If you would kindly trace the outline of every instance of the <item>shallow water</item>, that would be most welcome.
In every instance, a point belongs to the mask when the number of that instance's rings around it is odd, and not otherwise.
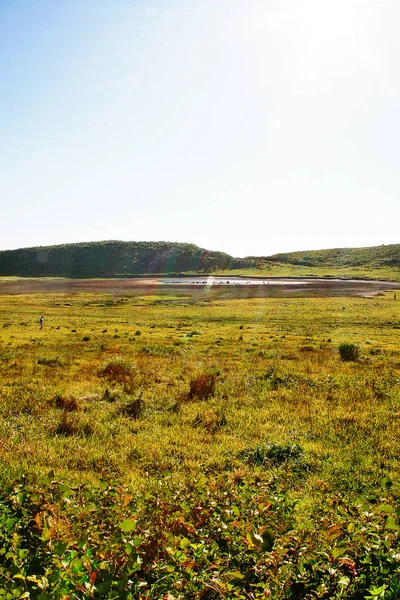
[[[307,280],[297,279],[296,280],[286,279],[272,280],[274,279],[256,279],[252,278],[248,279],[238,278],[230,278],[216,277],[200,278],[184,277],[182,278],[174,278],[162,279],[162,283],[166,285],[176,285],[180,284],[185,285],[260,285],[268,285],[272,284],[277,285],[306,285],[311,282]]]
[[[350,285],[354,284],[370,286],[369,285],[385,284],[389,282],[380,282],[374,281],[327,278],[272,278],[254,278],[232,277],[228,278],[211,276],[202,278],[196,277],[160,278],[158,281],[165,285],[209,285],[239,286],[255,285],[259,286],[268,285],[280,286],[301,285],[316,285],[320,284],[329,285],[329,284],[336,285]]]

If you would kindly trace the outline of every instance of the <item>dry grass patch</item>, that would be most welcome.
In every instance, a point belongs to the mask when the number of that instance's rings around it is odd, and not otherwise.
[[[197,399],[200,400],[205,400],[209,398],[214,396],[215,392],[215,385],[217,380],[217,376],[213,373],[202,373],[191,379],[190,382],[188,397],[191,400]]]

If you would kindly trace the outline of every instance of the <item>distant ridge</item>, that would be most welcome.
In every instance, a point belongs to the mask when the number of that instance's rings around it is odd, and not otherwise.
[[[331,275],[332,270],[339,270],[352,268],[385,269],[400,273],[400,244],[360,248],[345,248],[284,253],[263,257],[255,257],[235,258],[225,253],[203,249],[193,244],[166,242],[142,242],[102,241],[37,247],[0,251],[0,276],[59,277],[81,278],[126,277],[153,275],[224,272],[236,270],[267,272],[272,269],[275,273],[278,266],[296,268],[296,272],[300,269],[328,269]]]
[[[103,241],[28,248],[0,252],[0,276],[27,276],[40,277],[44,276],[80,278],[103,277],[126,277],[142,275],[177,274],[188,272],[211,272],[218,268],[227,269],[232,268],[235,262],[228,254],[206,250],[192,244],[165,242],[139,242]]]
[[[370,247],[354,248],[340,248],[321,250],[302,251],[276,254],[262,259],[255,257],[247,257],[243,260],[253,260],[259,263],[261,259],[269,262],[280,263],[313,267],[346,267],[367,266],[373,268],[377,268],[385,266],[394,267],[400,267],[400,244],[393,244]]]

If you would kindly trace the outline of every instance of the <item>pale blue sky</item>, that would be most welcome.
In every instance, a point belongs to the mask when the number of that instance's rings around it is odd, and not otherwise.
[[[110,239],[138,241],[160,240],[190,242],[237,256],[270,254],[283,251],[399,243],[400,201],[400,68],[400,1],[389,0],[0,0],[0,169],[1,227],[0,249]]]

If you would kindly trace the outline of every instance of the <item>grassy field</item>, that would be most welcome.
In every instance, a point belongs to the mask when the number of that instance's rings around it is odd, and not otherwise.
[[[398,266],[389,266],[385,265],[377,267],[369,265],[346,265],[342,266],[316,265],[310,266],[270,262],[257,268],[250,268],[225,270],[216,270],[215,274],[227,276],[241,275],[249,277],[253,276],[258,277],[336,277],[351,279],[370,279],[400,282],[400,271]]]
[[[70,599],[74,598],[177,599],[347,599],[382,598],[392,600],[400,598],[399,498],[400,402],[400,300],[389,293],[369,298],[236,298],[220,291],[138,289],[124,295],[100,289],[96,292],[0,294],[0,456],[2,465],[0,499],[0,598]],[[45,314],[45,329],[39,330],[39,315]],[[345,361],[343,343],[351,350]]]

